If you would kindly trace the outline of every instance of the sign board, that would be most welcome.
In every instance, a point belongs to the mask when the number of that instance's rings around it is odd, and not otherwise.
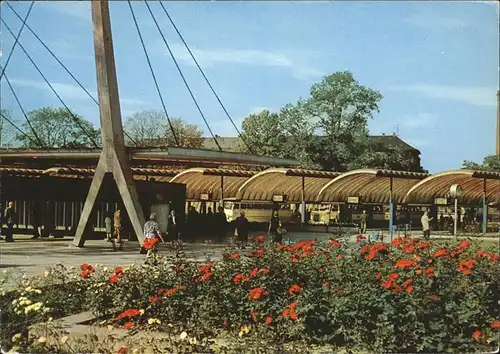
[[[448,205],[448,203],[447,198],[435,198],[434,200],[434,204],[437,205]]]
[[[210,194],[208,193],[201,193],[200,196],[200,200],[205,201],[211,200],[210,199]]]
[[[359,197],[349,197],[348,196],[347,203],[352,204],[359,204]]]
[[[277,203],[283,202],[285,201],[285,197],[282,195],[273,195],[273,202],[279,202]]]

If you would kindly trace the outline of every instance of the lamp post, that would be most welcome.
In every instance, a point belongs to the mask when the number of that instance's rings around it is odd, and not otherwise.
[[[457,236],[458,215],[458,199],[462,193],[462,191],[459,185],[455,184],[450,187],[450,196],[455,199],[454,204],[455,208],[454,213],[454,235]]]

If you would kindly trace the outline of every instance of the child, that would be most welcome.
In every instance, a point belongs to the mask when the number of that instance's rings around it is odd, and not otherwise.
[[[146,263],[148,263],[150,258],[152,258],[154,263],[156,263],[157,259],[156,255],[157,251],[156,245],[158,244],[160,240],[164,242],[159,231],[159,226],[155,219],[157,214],[152,213],[149,218],[149,220],[145,223],[144,228],[144,237],[145,237],[143,245],[144,249],[147,250]]]

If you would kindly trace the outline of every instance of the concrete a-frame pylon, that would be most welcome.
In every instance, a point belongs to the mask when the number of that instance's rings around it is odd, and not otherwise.
[[[101,128],[102,150],[84,206],[73,242],[74,246],[83,247],[85,242],[85,230],[92,210],[106,174],[112,174],[135,233],[142,246],[143,240],[142,226],[145,220],[134,182],[129,160],[126,152],[120,108],[114,56],[108,0],[101,0],[97,1],[91,1],[93,26],[95,55]]]

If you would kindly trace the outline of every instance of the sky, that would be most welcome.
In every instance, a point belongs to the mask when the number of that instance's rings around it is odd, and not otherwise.
[[[494,153],[499,70],[498,3],[485,1],[351,2],[279,2],[173,1],[164,4],[230,114],[239,126],[245,116],[263,109],[277,111],[286,104],[308,97],[311,86],[325,76],[337,71],[351,71],[359,83],[382,92],[380,110],[369,123],[370,134],[396,134],[421,151],[422,165],[432,173],[461,167],[463,160],[481,161],[486,156]],[[35,3],[27,23],[96,98],[96,82],[90,1],[49,1]],[[111,1],[110,8],[122,117],[127,117],[139,111],[162,108],[126,1]],[[133,5],[169,115],[182,117],[188,122],[199,125],[208,137],[208,132],[143,1],[132,1]],[[237,136],[234,129],[157,2],[149,4],[214,133],[223,136]],[[99,126],[98,107],[42,46],[25,27],[19,40],[64,101],[73,110]],[[19,47],[16,47],[5,72],[26,111],[45,106],[62,106]],[[1,83],[1,107],[10,109],[13,116],[21,119],[21,113],[3,77]],[[1,4],[1,17],[16,35],[22,23],[5,4]],[[15,41],[2,23],[1,30],[2,68]],[[9,3],[23,18],[28,10],[30,1]]]

